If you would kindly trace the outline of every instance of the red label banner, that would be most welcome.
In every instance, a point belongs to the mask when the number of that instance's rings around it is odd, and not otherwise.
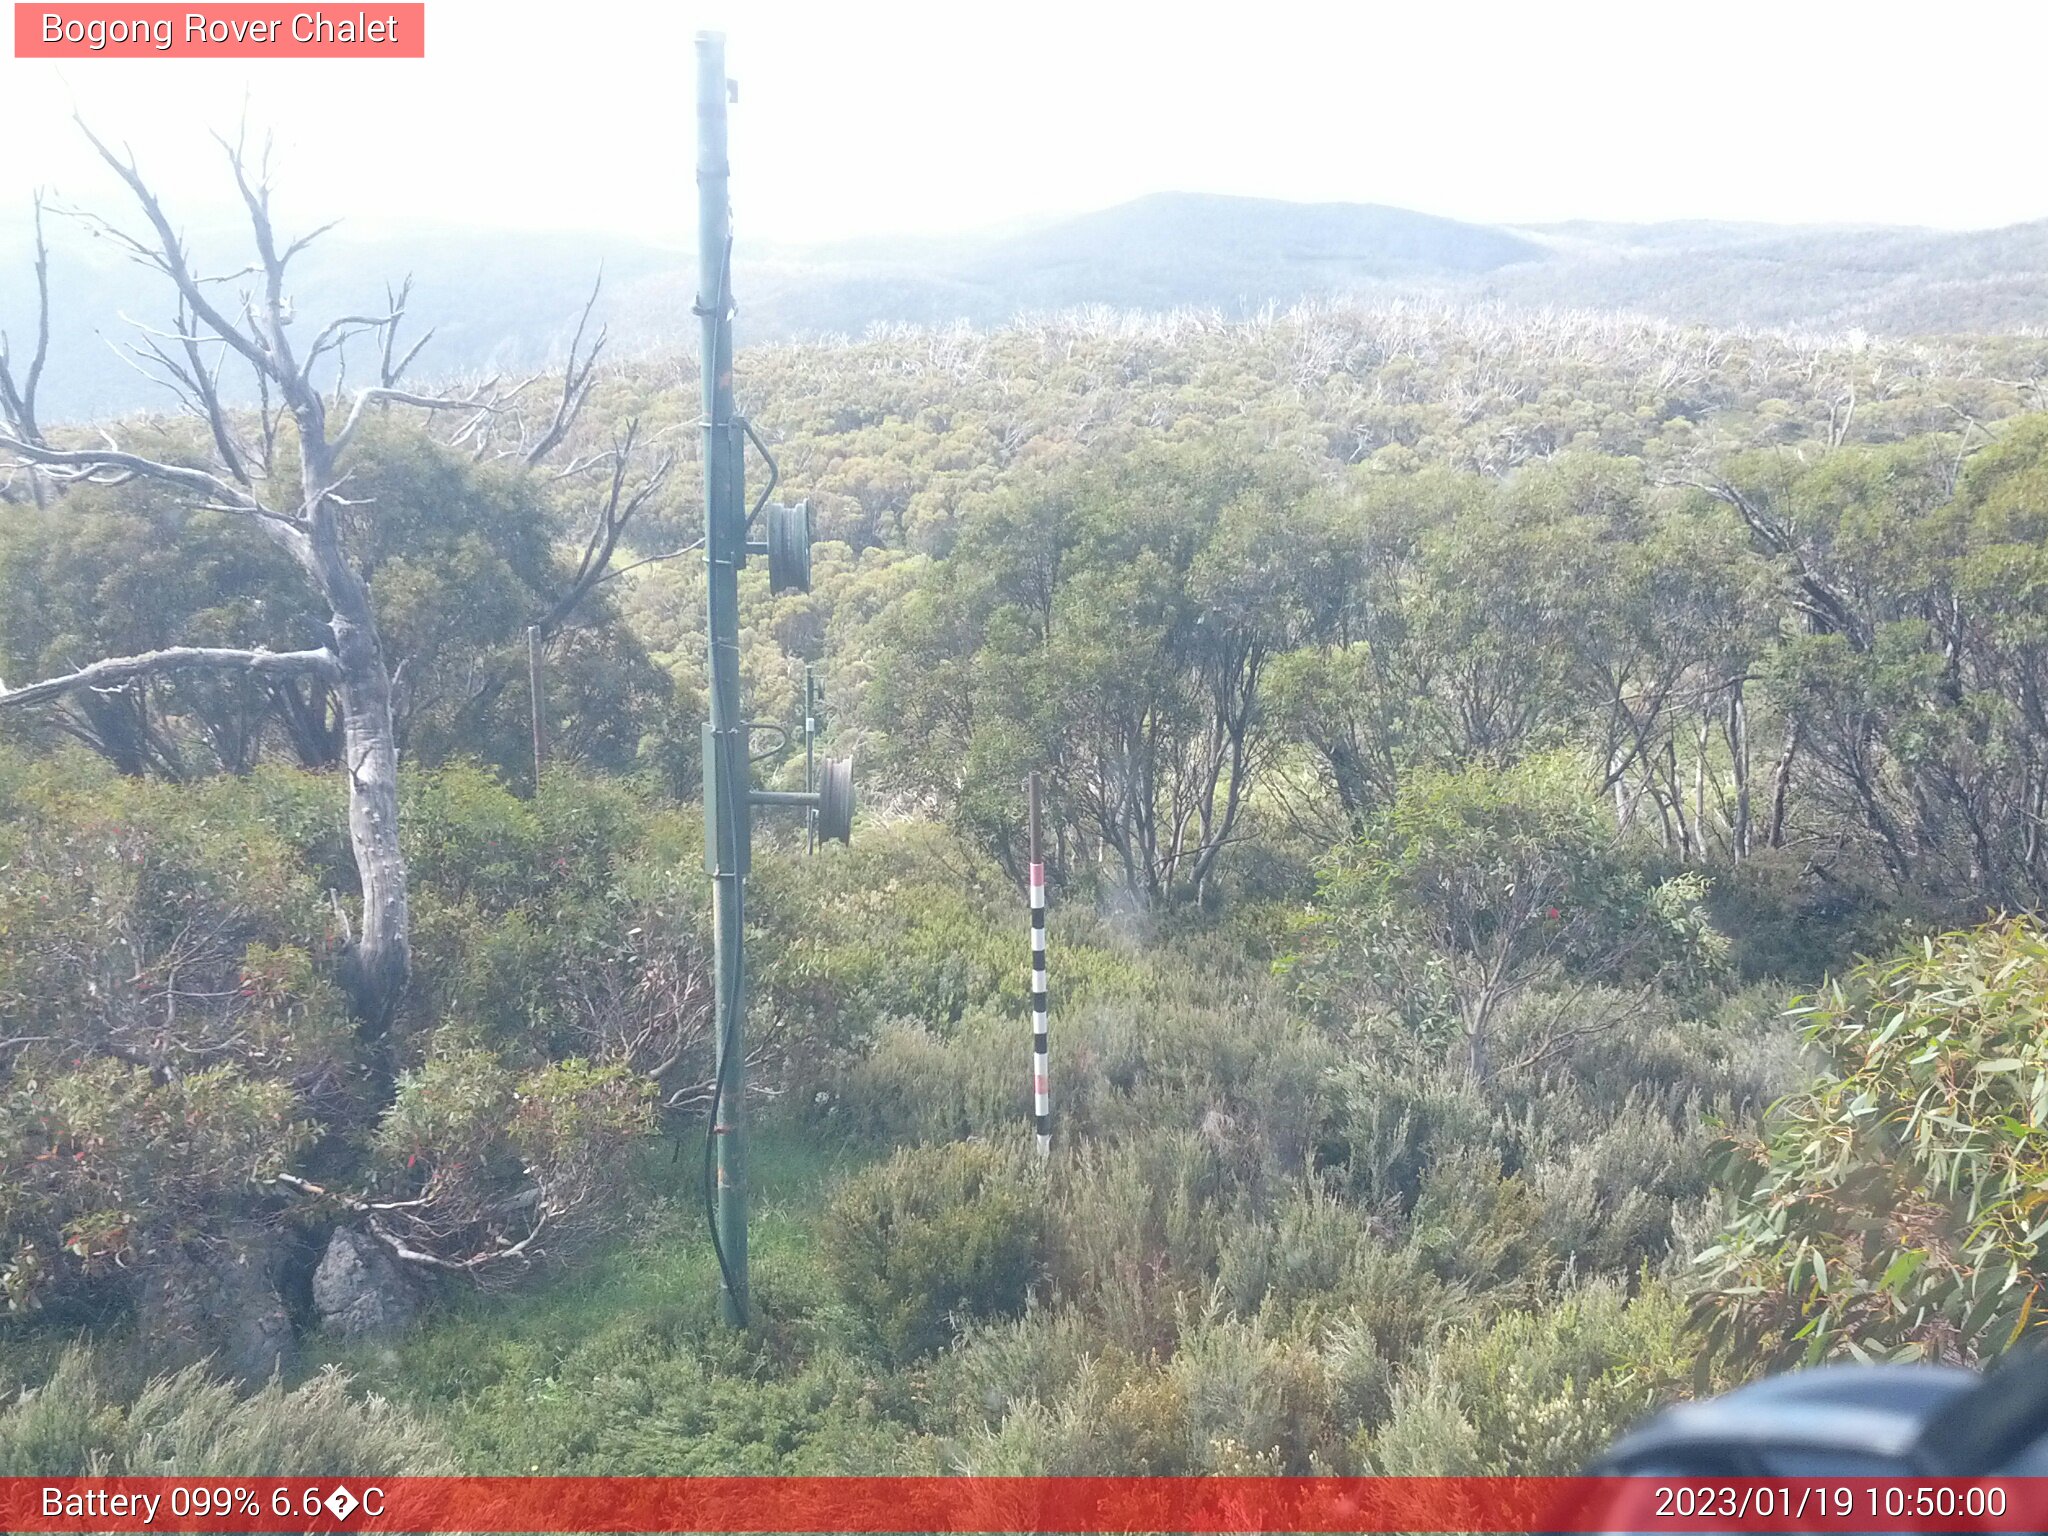
[[[14,51],[16,58],[423,58],[425,54],[425,4],[420,2],[341,6],[229,3],[194,5],[98,3],[29,3],[19,0],[14,4]]]
[[[868,1478],[864,1477],[544,1478],[12,1478],[0,1478],[0,1529],[13,1532],[345,1532],[784,1533],[1411,1532],[2048,1531],[2048,1478],[1937,1479],[1455,1478]]]

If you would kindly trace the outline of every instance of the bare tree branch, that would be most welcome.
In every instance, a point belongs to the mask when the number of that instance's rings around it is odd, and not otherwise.
[[[286,330],[292,316],[283,285],[288,260],[300,247],[296,243],[280,256],[269,208],[268,139],[257,178],[252,183],[240,139],[231,145],[223,137],[215,135],[228,157],[230,168],[243,199],[262,266],[264,284],[263,307],[260,319],[252,313],[252,327],[291,408],[300,419],[301,434],[314,439],[324,448],[324,424],[319,393],[310,385],[310,361],[303,369],[297,364]]]
[[[506,1202],[508,1208],[521,1208],[530,1213],[527,1232],[516,1241],[499,1238],[494,1246],[454,1259],[415,1245],[417,1240],[394,1230],[392,1218],[422,1220],[417,1213],[433,1203],[429,1196],[404,1201],[374,1202],[289,1174],[279,1174],[272,1181],[316,1198],[330,1200],[363,1218],[365,1227],[396,1257],[411,1264],[451,1273],[474,1274],[510,1261],[529,1262],[542,1254],[533,1246],[553,1218],[562,1212],[547,1200],[545,1188],[535,1185],[525,1199]]]
[[[607,571],[598,584],[618,578],[647,565],[665,562],[695,551],[703,547],[705,540],[701,537],[677,549],[663,553],[644,557],[629,564]]]
[[[278,1173],[273,1182],[316,1197],[333,1199],[359,1212],[382,1212],[418,1208],[428,1203],[424,1196],[402,1201],[378,1202],[367,1201],[340,1191],[333,1190],[309,1180],[287,1173]]]
[[[380,403],[402,404],[429,411],[468,410],[487,415],[502,408],[501,398],[483,398],[483,393],[494,381],[489,381],[467,396],[432,396],[384,386],[366,388],[358,391],[349,417],[333,443],[332,456],[338,459],[345,451],[360,426],[369,406]]]
[[[608,329],[601,326],[587,351],[581,351],[583,339],[602,287],[603,276],[601,268],[573,333],[564,372],[562,393],[550,424],[536,443],[524,454],[527,466],[537,465],[557,447],[570,430],[588,398],[594,383],[593,370],[608,341]]]
[[[9,689],[0,680],[0,708],[47,702],[76,691],[114,687],[144,677],[199,670],[236,671],[262,677],[315,675],[329,681],[338,681],[340,673],[334,654],[326,649],[293,652],[197,647],[175,647],[133,656],[102,659],[68,674]]]
[[[605,580],[621,537],[635,516],[664,486],[675,465],[675,454],[666,453],[652,466],[637,488],[628,493],[626,488],[639,430],[637,419],[628,423],[614,442],[607,496],[595,511],[575,576],[539,626],[544,639],[553,635],[576,608]]]
[[[331,643],[318,650],[286,653],[183,647],[97,661],[66,675],[0,691],[0,707],[71,697],[76,712],[140,742],[149,732],[146,691],[125,687],[141,678],[206,669],[254,675],[299,716],[300,751],[338,762],[346,775],[349,836],[362,898],[342,957],[341,978],[380,1073],[396,1075],[388,1027],[411,969],[409,884],[399,835],[396,677],[386,655],[366,577],[344,528],[346,454],[371,406],[394,405],[467,417],[447,443],[488,453],[497,421],[527,385],[500,393],[493,378],[458,396],[414,392],[398,382],[427,339],[401,349],[395,336],[410,297],[410,280],[391,291],[383,313],[352,313],[307,329],[303,349],[292,344],[293,306],[285,283],[290,262],[330,227],[284,242],[272,221],[268,146],[252,160],[241,138],[220,140],[245,210],[257,260],[231,277],[204,276],[129,149],[102,142],[80,117],[79,131],[134,197],[147,227],[131,235],[90,214],[77,215],[128,256],[168,281],[178,313],[170,331],[150,331],[128,354],[207,425],[212,441],[190,464],[134,453],[112,439],[50,444],[35,416],[34,396],[46,350],[49,305],[40,217],[37,224],[38,344],[25,374],[0,351],[0,488],[25,468],[33,485],[118,484],[142,478],[179,490],[192,504],[237,513],[290,554],[320,601]],[[605,575],[624,528],[667,479],[673,459],[664,459],[635,482],[634,431],[614,444],[608,493],[593,518],[580,564],[549,619],[558,625]],[[602,275],[578,317],[559,399],[537,440],[506,452],[536,463],[567,438],[592,391],[607,333],[591,329]],[[491,1258],[527,1253],[543,1222],[557,1245],[580,1190],[555,1188],[503,1238]],[[254,413],[229,413],[220,397],[223,366],[249,368],[258,404]],[[375,385],[349,393],[346,350],[352,341],[376,348]],[[275,490],[271,472],[289,416],[296,492]],[[338,435],[329,430],[330,397],[313,375],[334,358],[331,410],[348,418]],[[453,1249],[407,1226],[410,1247]]]
[[[196,339],[186,336],[184,345],[194,392],[198,399],[197,412],[207,423],[225,468],[243,486],[253,486],[253,480],[243,454],[236,442],[218,392],[219,367],[225,356],[225,347],[219,353],[211,370],[207,368]],[[181,299],[178,308],[179,330],[187,330],[187,307]],[[261,466],[267,471],[270,460],[267,436]]]
[[[384,388],[394,387],[435,333],[431,327],[401,355],[395,355],[398,327],[404,316],[412,287],[412,279],[409,273],[394,294],[387,283],[387,298],[392,320],[383,330],[379,374],[379,382]]]
[[[183,243],[156,197],[141,176],[132,158],[118,155],[94,134],[82,117],[74,113],[74,120],[101,158],[132,191],[158,239],[156,248],[103,224],[106,231],[126,245],[137,258],[168,276],[194,314],[260,372],[275,375],[275,364],[259,343],[226,318],[205,294],[190,265]]]
[[[286,523],[293,521],[260,503],[243,488],[206,470],[152,459],[112,448],[75,450],[54,449],[7,434],[0,434],[0,447],[24,461],[56,473],[51,477],[63,481],[104,481],[108,471],[126,477],[142,476],[172,484],[211,500],[224,507]]]
[[[380,316],[350,315],[334,319],[322,328],[309,348],[304,369],[308,374],[323,354],[339,347],[354,335],[374,333],[386,329],[395,324],[399,317],[395,312]]]
[[[48,353],[50,322],[47,247],[43,228],[44,196],[39,190],[34,196],[34,267],[37,291],[36,343],[25,371],[17,381],[12,368],[12,355],[6,335],[0,332],[0,417],[12,436],[34,444],[43,442],[36,409],[37,392]]]
[[[286,266],[297,255],[338,226],[341,221],[336,219],[318,227],[309,233],[292,241],[280,258],[280,266]]]

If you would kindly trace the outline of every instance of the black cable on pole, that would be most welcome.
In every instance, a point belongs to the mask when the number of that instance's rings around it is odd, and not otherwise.
[[[734,1273],[718,1231],[716,1173],[717,1139],[729,1065],[737,1040],[738,1006],[741,988],[736,984],[728,990],[726,1013],[718,1038],[711,1103],[705,1138],[702,1189],[706,1219],[723,1286],[729,1295],[739,1296]],[[730,795],[725,806],[726,829],[735,862],[740,858],[739,828]],[[738,872],[736,867],[734,876],[737,889]]]
[[[716,1175],[717,1140],[729,1066],[737,1038],[739,985],[728,988],[727,1004],[716,1047],[713,1088],[705,1139],[703,1189],[706,1219],[722,1283],[729,1296],[740,1296],[735,1275],[718,1230]],[[723,809],[734,868],[735,901],[739,901],[741,843],[733,796],[728,795]],[[731,270],[732,238],[728,233],[720,275],[720,288],[714,312],[722,323],[729,323],[731,308]],[[707,527],[707,563],[717,557],[716,546]],[[715,442],[716,422],[708,423],[711,441]],[[734,960],[735,980],[742,969],[737,955]],[[715,793],[715,786],[706,785],[706,793]],[[711,469],[708,461],[703,467],[707,477]]]
[[[705,1140],[702,1189],[707,1224],[722,1283],[728,1294],[737,1296],[735,1276],[718,1231],[716,1188],[716,1150],[728,1065],[736,1041],[738,986],[731,990],[717,1049],[712,1096]]]

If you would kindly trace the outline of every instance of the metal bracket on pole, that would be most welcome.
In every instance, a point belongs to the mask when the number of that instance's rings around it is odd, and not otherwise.
[[[813,818],[817,839],[849,843],[855,801],[851,759],[825,759],[822,765],[818,788],[812,792],[755,790],[749,793],[749,801],[755,806],[801,808]]]

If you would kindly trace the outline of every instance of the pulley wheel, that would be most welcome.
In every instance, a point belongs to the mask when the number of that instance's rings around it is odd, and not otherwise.
[[[772,503],[765,509],[769,568],[771,591],[778,594],[789,592],[809,593],[811,586],[811,561],[812,527],[808,500],[789,506]]]
[[[855,802],[851,759],[827,759],[823,762],[818,794],[817,829],[820,840],[837,840],[844,844],[849,842]]]

